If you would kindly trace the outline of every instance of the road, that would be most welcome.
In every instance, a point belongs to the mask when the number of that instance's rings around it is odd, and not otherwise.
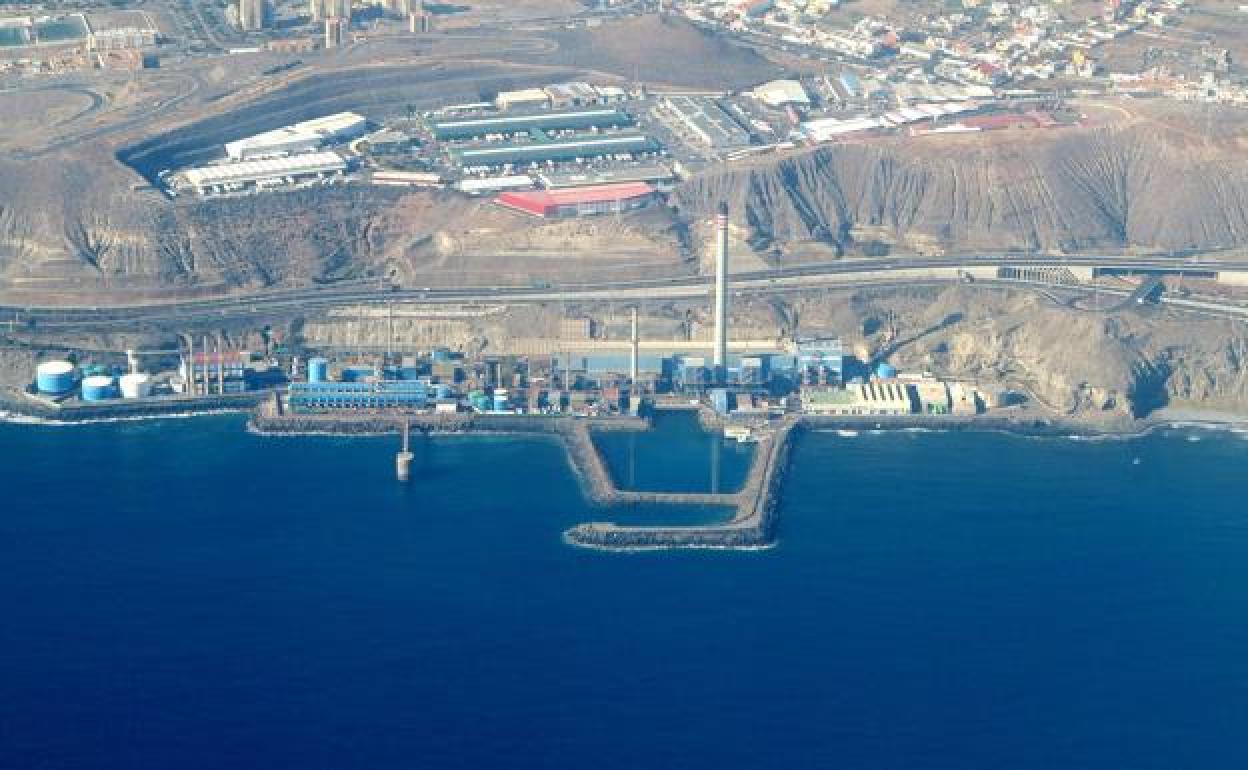
[[[710,275],[540,287],[490,286],[456,288],[387,290],[369,281],[327,287],[268,291],[246,295],[133,306],[105,307],[42,307],[0,304],[0,323],[35,323],[39,329],[126,330],[142,325],[182,327],[255,318],[298,316],[347,305],[405,302],[464,304],[488,302],[529,303],[687,299],[705,296],[712,284]],[[747,272],[733,275],[734,292],[779,292],[876,282],[900,283],[929,281],[938,275],[922,275],[923,271],[944,270],[951,278],[955,270],[975,268],[1043,266],[1093,267],[1126,271],[1162,270],[1191,273],[1233,269],[1248,271],[1248,259],[1221,261],[1198,258],[1149,257],[1104,255],[1063,258],[982,256],[853,259],[808,266]]]

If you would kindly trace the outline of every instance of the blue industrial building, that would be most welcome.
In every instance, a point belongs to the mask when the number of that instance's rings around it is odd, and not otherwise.
[[[292,411],[353,410],[420,409],[428,407],[431,397],[429,385],[421,382],[405,381],[380,381],[376,382],[346,382],[292,383],[289,387],[289,403]]]

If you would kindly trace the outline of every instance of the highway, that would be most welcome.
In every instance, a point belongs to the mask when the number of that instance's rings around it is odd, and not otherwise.
[[[669,300],[701,297],[710,290],[711,276],[695,276],[549,286],[486,286],[455,288],[388,288],[373,280],[321,287],[266,291],[244,295],[129,306],[63,307],[0,305],[0,323],[34,324],[41,329],[125,329],[140,325],[182,326],[254,318],[297,316],[346,305],[404,302],[467,304],[483,302],[536,303],[587,301]],[[970,256],[845,259],[832,263],[740,273],[733,276],[733,290],[739,292],[796,291],[880,281],[898,283],[923,280],[922,271],[952,271],[975,268],[1056,266],[1109,269],[1124,271],[1164,271],[1195,274],[1229,270],[1248,270],[1248,259],[1220,261],[1194,257],[1098,255],[1065,257],[981,255]]]

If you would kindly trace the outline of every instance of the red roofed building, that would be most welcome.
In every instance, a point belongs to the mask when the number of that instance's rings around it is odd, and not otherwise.
[[[631,182],[552,190],[504,192],[495,199],[498,204],[532,215],[545,218],[570,217],[621,212],[642,208],[655,200],[655,189],[647,183]]]

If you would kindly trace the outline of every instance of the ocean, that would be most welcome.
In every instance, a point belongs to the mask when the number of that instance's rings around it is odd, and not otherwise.
[[[558,444],[540,439],[478,436],[418,439],[411,484],[392,479],[397,438],[254,437],[240,416],[61,427],[0,425],[0,768],[370,768],[1244,768],[1248,763],[1248,510],[1244,502],[1248,439],[1235,433],[1175,429],[1132,440],[1040,439],[993,433],[808,434],[799,439],[782,499],[778,544],[767,551],[610,553],[569,547],[559,537],[570,524],[614,514],[587,506]],[[613,474],[642,487],[673,479],[738,484],[743,450],[725,444],[713,469],[710,442],[690,423],[673,423],[670,439],[608,448]],[[663,511],[623,512],[637,519]]]

